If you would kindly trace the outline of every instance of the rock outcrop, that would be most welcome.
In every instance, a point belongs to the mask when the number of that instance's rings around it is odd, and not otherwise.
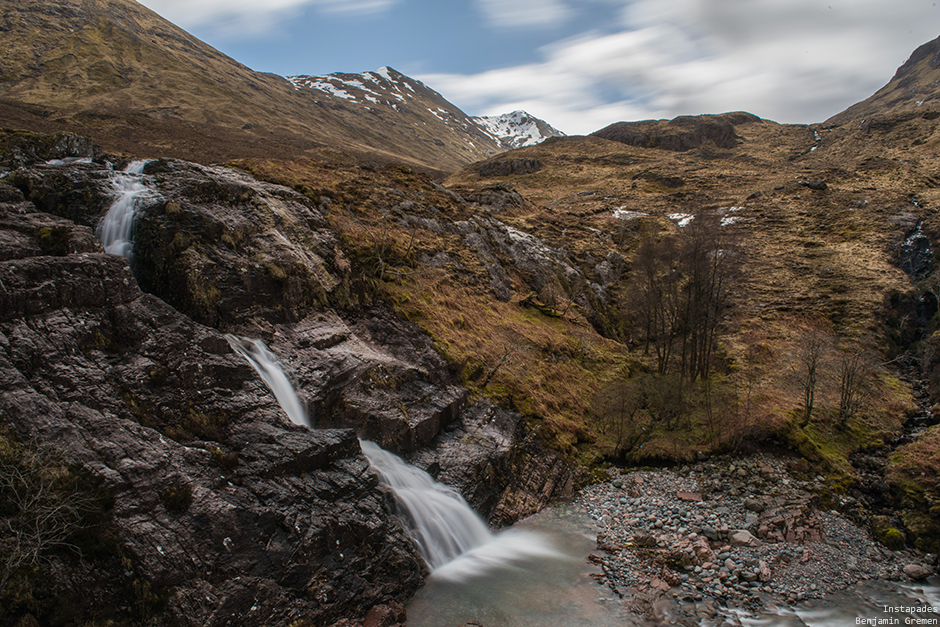
[[[426,447],[409,457],[411,463],[423,469],[440,481],[460,490],[470,504],[494,526],[508,525],[536,512],[549,503],[573,497],[577,486],[583,480],[572,465],[553,455],[532,437],[527,437],[522,416],[515,412],[497,406],[488,401],[482,401],[461,414],[460,419],[449,425]]]
[[[56,567],[52,587],[83,591],[86,614],[107,606],[126,618],[141,618],[142,606],[182,625],[224,625],[236,614],[239,625],[284,624],[305,618],[310,624],[328,624],[344,616],[356,616],[389,599],[406,599],[422,582],[426,567],[399,523],[389,515],[381,489],[351,430],[311,430],[291,424],[249,366],[232,353],[220,332],[190,320],[155,296],[141,293],[125,259],[103,253],[87,228],[39,211],[11,186],[0,182],[0,231],[4,245],[0,274],[0,423],[21,443],[54,450],[92,470],[114,496],[109,524],[117,540],[112,552],[84,559],[56,558],[71,567]],[[45,251],[44,234],[59,228],[64,245],[55,255]],[[102,576],[107,586],[88,583]]]
[[[760,121],[758,117],[748,113],[738,112],[718,115],[682,116],[669,120],[654,120],[635,122],[618,122],[593,133],[592,135],[605,139],[639,147],[660,149],[678,152],[682,152],[705,146],[724,149],[731,149],[738,145],[739,139],[734,127],[740,125]]]

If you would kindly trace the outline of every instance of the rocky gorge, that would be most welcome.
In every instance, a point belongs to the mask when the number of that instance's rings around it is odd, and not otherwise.
[[[405,603],[429,573],[356,440],[371,439],[459,491],[492,526],[507,526],[560,500],[570,499],[597,523],[599,581],[636,616],[650,615],[664,601],[689,620],[703,612],[815,601],[860,579],[919,578],[936,568],[936,559],[915,550],[897,554],[870,542],[867,531],[830,510],[837,494],[838,508],[866,527],[871,513],[886,515],[884,533],[900,525],[885,500],[885,462],[862,470],[863,499],[826,487],[839,476],[793,477],[792,464],[773,457],[715,458],[674,470],[608,471],[612,478],[587,486],[593,463],[584,426],[563,432],[497,376],[505,366],[531,375],[522,354],[536,350],[517,330],[506,334],[500,354],[459,359],[451,339],[402,315],[413,299],[443,298],[453,325],[473,345],[469,322],[450,292],[410,294],[377,287],[384,277],[415,275],[414,267],[451,270],[506,310],[553,331],[561,325],[576,338],[538,337],[539,357],[559,366],[560,375],[613,367],[609,345],[579,329],[602,326],[625,260],[614,252],[586,265],[566,250],[511,225],[506,215],[529,209],[528,201],[508,186],[448,189],[405,168],[365,164],[346,169],[350,184],[272,183],[238,168],[162,159],[142,163],[139,174],[121,174],[129,158],[104,154],[82,137],[11,134],[0,167],[0,382],[0,460],[8,470],[39,464],[59,492],[52,503],[68,507],[76,494],[96,502],[69,519],[70,533],[36,548],[27,568],[11,562],[3,577],[9,604],[0,620],[68,624],[47,609],[57,603],[68,616],[133,624],[344,625],[402,623]],[[228,346],[226,333],[263,339],[282,364],[316,429],[290,423],[256,373]],[[139,185],[131,259],[105,253],[95,230],[115,200],[117,176]],[[31,526],[22,507],[5,524],[24,533]],[[544,395],[545,408],[556,407],[567,391],[556,387]],[[424,234],[455,244],[440,251]],[[69,492],[64,486],[84,481],[89,489]],[[557,290],[574,285],[568,305]],[[316,174],[333,166],[308,165]]]
[[[435,472],[452,478],[486,514],[508,523],[573,490],[573,469],[529,439],[519,415],[491,404],[470,402],[424,334],[377,304],[343,310],[323,306],[332,293],[344,289],[344,255],[314,203],[290,189],[263,183],[230,169],[175,162],[152,162],[140,176],[152,191],[140,201],[134,261],[104,253],[93,229],[114,198],[108,186],[114,170],[92,145],[67,137],[47,141],[30,136],[10,153],[0,186],[0,414],[3,468],[13,471],[27,459],[48,460],[49,473],[71,463],[88,470],[104,493],[98,519],[75,523],[96,533],[93,551],[84,550],[71,534],[47,545],[29,534],[28,508],[5,512],[5,523],[37,548],[28,568],[6,567],[4,625],[25,616],[56,624],[53,607],[85,619],[199,625],[325,624],[365,615],[371,607],[407,599],[421,584],[428,570],[388,505],[389,497],[359,449],[357,434],[401,452],[416,451],[440,434],[439,455],[424,453]],[[222,331],[264,337],[282,360],[320,428],[312,430],[290,423],[252,369],[231,351]],[[455,453],[446,442],[469,434],[478,445]],[[69,508],[68,493],[53,497],[50,507]],[[200,246],[196,236],[211,237],[217,246]],[[525,482],[508,476],[523,466]]]

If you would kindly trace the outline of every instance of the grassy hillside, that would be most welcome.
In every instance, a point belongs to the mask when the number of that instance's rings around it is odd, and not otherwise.
[[[314,163],[243,161],[236,164],[260,177],[293,186],[317,198],[332,197],[331,219],[371,280],[372,297],[390,300],[402,315],[424,327],[471,390],[519,409],[554,447],[586,461],[692,459],[697,452],[736,449],[760,442],[790,447],[835,476],[847,477],[849,452],[883,443],[914,408],[907,385],[899,381],[891,360],[914,339],[914,282],[898,265],[899,245],[920,219],[933,215],[921,202],[916,207],[905,184],[919,175],[890,161],[878,168],[826,159],[811,128],[750,120],[735,127],[738,142],[732,149],[705,145],[683,152],[631,146],[595,137],[557,139],[473,165],[447,179],[447,189],[403,168],[326,167]],[[697,214],[722,219],[721,235],[734,250],[733,290],[717,330],[718,339],[708,376],[689,376],[674,369],[661,373],[636,309],[637,254],[645,244],[682,239],[691,229],[679,225],[682,216]],[[565,252],[553,276],[519,265],[481,225],[490,220],[535,237],[550,249]],[[821,356],[811,415],[806,416],[805,349],[808,336],[819,337]],[[843,403],[839,369],[856,354],[864,390]],[[510,287],[508,299],[492,286],[491,262],[505,269]],[[490,260],[469,242],[467,225],[490,244]],[[574,268],[581,282],[560,269]],[[604,285],[600,298],[591,285]]]
[[[465,115],[438,94],[416,82],[407,92],[410,100],[401,107],[374,105],[370,108],[318,90],[299,88],[283,77],[254,71],[212,48],[132,0],[70,0],[64,3],[41,0],[3,0],[0,45],[0,105],[5,127],[41,131],[70,131],[92,136],[105,150],[189,159],[205,163],[246,156],[356,158],[382,162],[401,161],[435,172],[449,171],[500,150],[496,142],[476,129],[445,123],[429,109],[446,109],[457,119]],[[392,78],[406,79],[392,72]]]

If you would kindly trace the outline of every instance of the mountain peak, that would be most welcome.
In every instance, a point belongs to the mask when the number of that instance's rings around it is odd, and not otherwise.
[[[496,116],[485,116],[473,118],[479,125],[497,140],[503,148],[507,150],[535,145],[551,137],[561,137],[566,135],[543,120],[535,117],[523,110],[517,110]]]
[[[106,151],[149,156],[175,156],[203,162],[218,162],[240,157],[280,158],[334,156],[339,151],[354,159],[403,163],[443,174],[501,151],[500,143],[458,108],[426,85],[388,66],[360,74],[283,77],[251,70],[131,0],[83,0],[79,1],[27,0],[4,3],[4,27],[0,29],[0,115],[8,126],[39,131],[68,130],[93,137]]]

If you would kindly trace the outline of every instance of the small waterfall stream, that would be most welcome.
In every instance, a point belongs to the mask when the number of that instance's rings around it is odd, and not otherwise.
[[[400,513],[406,521],[422,555],[431,568],[435,580],[462,581],[506,566],[523,563],[533,559],[563,557],[561,553],[540,534],[510,528],[494,535],[482,519],[455,490],[434,480],[431,476],[371,442],[361,441],[362,450],[385,484],[392,488],[400,507]]]
[[[96,235],[108,253],[120,255],[132,261],[134,215],[139,197],[152,192],[140,179],[147,161],[133,161],[125,167],[123,171],[114,173],[112,184],[117,196],[96,230]]]
[[[279,404],[294,424],[312,427],[312,422],[304,405],[297,395],[292,384],[285,374],[278,359],[261,340],[247,338],[226,334],[225,338],[233,350],[247,361],[261,377],[267,386],[274,394]]]
[[[470,620],[505,627],[620,627],[651,624],[645,618],[629,612],[619,599],[603,597],[586,558],[595,547],[596,530],[584,512],[565,504],[547,509],[513,528],[494,534],[456,491],[433,480],[428,474],[373,443],[360,440],[363,454],[395,495],[400,515],[432,571],[429,582],[408,605],[408,624],[420,627],[463,624]],[[699,620],[700,627],[765,625],[769,627],[838,627],[851,624],[875,624],[871,620],[900,621],[906,618],[931,620],[935,613],[910,608],[926,606],[940,610],[940,598],[935,584],[900,585],[874,581],[866,588],[833,595],[825,607],[805,605],[788,608],[770,608],[755,615],[723,607],[716,618]],[[225,337],[237,354],[246,359],[265,381],[293,422],[307,426],[305,410],[276,357],[261,341],[229,335]]]

